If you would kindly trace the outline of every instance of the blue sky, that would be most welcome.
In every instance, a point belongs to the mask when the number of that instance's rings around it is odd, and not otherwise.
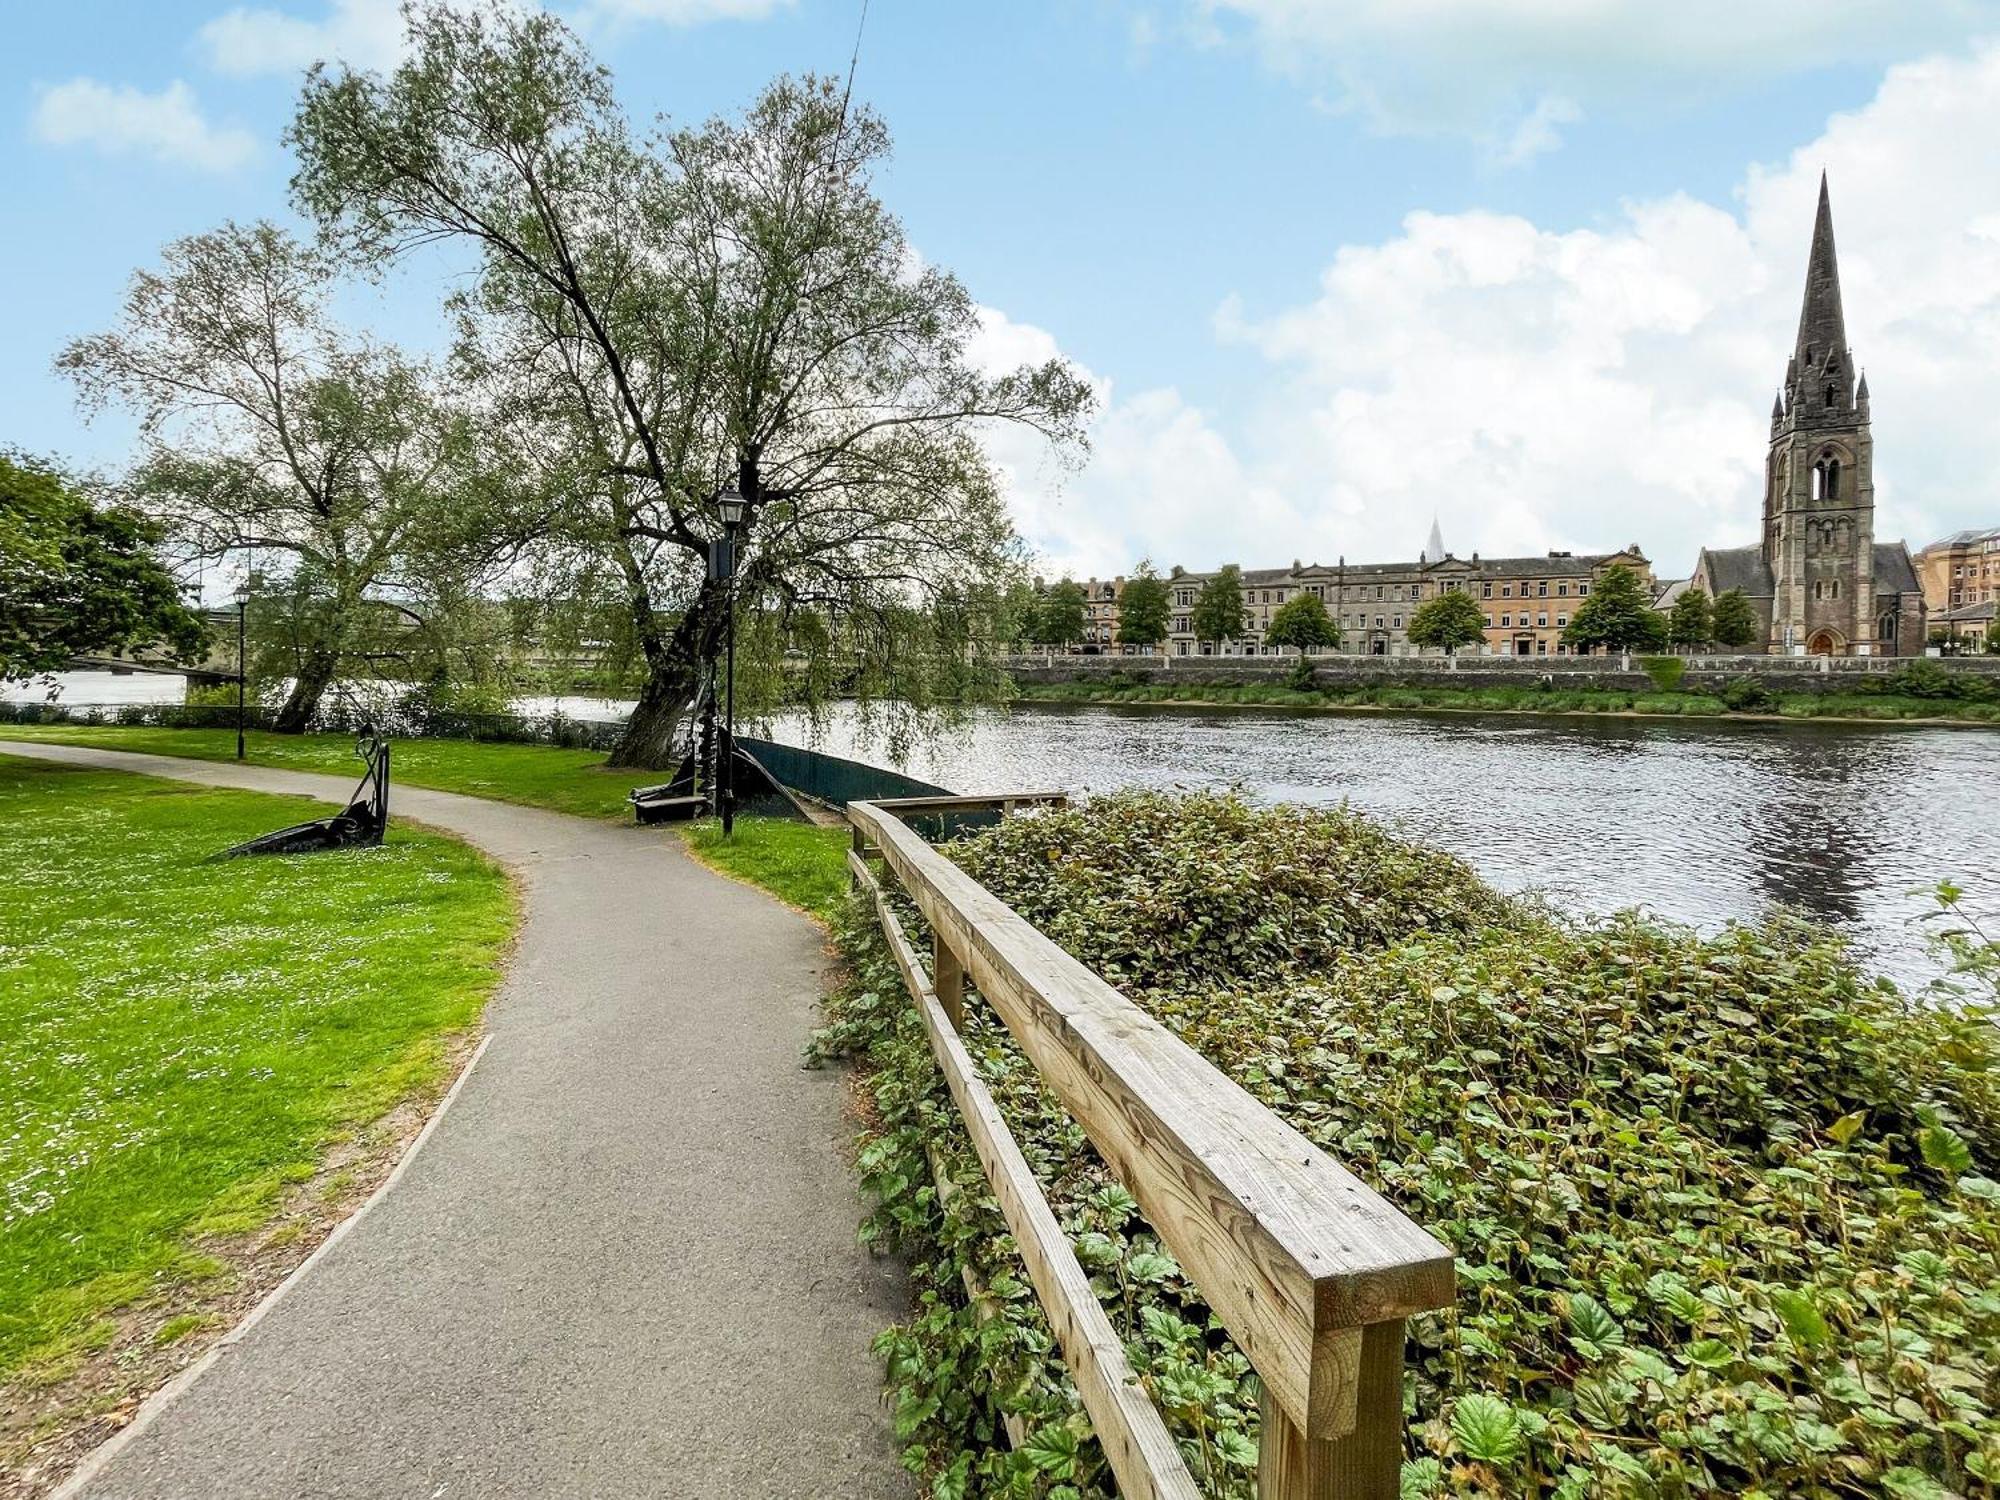
[[[956,270],[991,314],[994,358],[1060,350],[1097,378],[1105,402],[1090,464],[1068,475],[1003,439],[1024,529],[1054,567],[1123,571],[1142,553],[1192,566],[1413,553],[1435,511],[1455,551],[1643,543],[1667,571],[1686,568],[1696,546],[1753,533],[1764,414],[1789,346],[1819,165],[1831,168],[1855,350],[1875,385],[1884,538],[2000,520],[1992,408],[2000,312],[2000,169],[1963,145],[2000,136],[1994,0],[1812,0],[1660,7],[1599,0],[1021,0],[985,5],[872,0],[856,86],[891,122],[898,156],[880,186],[923,254]],[[169,240],[228,218],[287,215],[281,145],[301,58],[328,50],[366,65],[393,58],[393,8],[383,0],[177,1],[18,7],[0,65],[9,190],[0,197],[0,274],[11,291],[0,377],[0,441],[115,467],[131,435],[115,416],[85,427],[48,363],[63,341],[111,323],[127,276]],[[630,111],[687,118],[736,107],[775,71],[845,67],[859,0],[554,0],[611,68]],[[431,262],[352,302],[353,313],[410,344],[433,346],[443,266]]]

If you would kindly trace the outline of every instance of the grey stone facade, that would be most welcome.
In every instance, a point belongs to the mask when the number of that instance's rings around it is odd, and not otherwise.
[[[1795,347],[1772,412],[1760,541],[1756,547],[1702,550],[1691,581],[1712,597],[1733,588],[1750,600],[1766,629],[1765,649],[1775,654],[1840,655],[1919,655],[1925,640],[1925,607],[1914,566],[1903,542],[1879,544],[1874,539],[1873,445],[1868,382],[1857,370],[1846,337],[1827,184],[1823,176]]]

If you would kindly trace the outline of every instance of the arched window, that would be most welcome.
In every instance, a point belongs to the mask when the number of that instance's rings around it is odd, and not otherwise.
[[[1821,599],[1823,595],[1823,584],[1816,580],[1813,584],[1813,598],[1817,600]]]
[[[1825,499],[1838,499],[1840,492],[1840,461],[1836,458],[1828,460],[1826,466]]]
[[[1840,582],[1836,579],[1829,584],[1830,594],[1830,598],[1838,600],[1840,592]]]

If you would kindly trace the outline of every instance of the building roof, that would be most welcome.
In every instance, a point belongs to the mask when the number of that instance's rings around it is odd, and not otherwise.
[[[1932,617],[1934,623],[1947,624],[1990,622],[2000,613],[2000,604],[1988,601],[1943,612]]]
[[[1653,602],[1653,607],[1657,610],[1669,610],[1694,583],[1692,578],[1664,582],[1657,590]]]
[[[1828,356],[1844,356],[1848,347],[1845,331],[1827,179],[1823,171],[1795,351],[1796,369],[1804,375],[1816,354],[1823,367]]]
[[[1776,594],[1772,574],[1759,546],[1719,549],[1704,548],[1698,558],[1696,573],[1699,577],[1705,569],[1714,594],[1735,590],[1748,597],[1771,597]]]
[[[1971,545],[1987,541],[2000,540],[2000,526],[1986,529],[1975,528],[1959,531],[1932,543],[1924,550],[1928,552],[1933,550]]]
[[[1922,591],[1908,550],[1902,542],[1873,544],[1873,586],[1877,596],[1889,593],[1918,594]]]

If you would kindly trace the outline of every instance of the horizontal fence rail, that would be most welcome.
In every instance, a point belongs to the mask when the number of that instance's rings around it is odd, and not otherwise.
[[[1180,1496],[1198,1493],[1003,1119],[959,1039],[967,982],[987,1002],[1119,1179],[1259,1374],[1264,1386],[1258,1492],[1262,1500],[1394,1500],[1399,1491],[1405,1318],[1450,1305],[1455,1287],[1451,1252],[929,844],[905,818],[987,815],[1063,800],[1056,792],[977,798],[917,798],[848,806],[856,846],[848,859],[855,883],[869,894],[937,1058],[1124,1495]],[[934,953],[928,976],[894,912],[877,860],[931,926]]]

